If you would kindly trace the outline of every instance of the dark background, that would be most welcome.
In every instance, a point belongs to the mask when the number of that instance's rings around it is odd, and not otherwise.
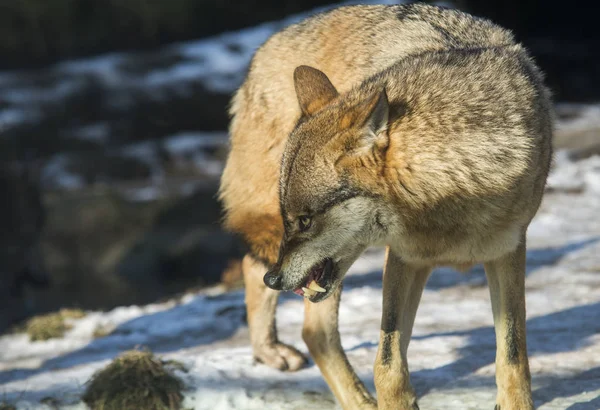
[[[148,50],[173,42],[201,38],[254,25],[332,3],[326,0],[268,0],[246,1],[218,0],[180,0],[170,1],[148,0],[5,0],[0,5],[0,69],[38,68],[69,58],[90,56],[113,51]],[[577,100],[595,98],[599,90],[600,72],[599,31],[597,27],[597,15],[591,2],[552,2],[537,0],[457,0],[454,5],[475,15],[489,18],[515,32],[517,36],[532,52],[546,72],[558,98]]]
[[[0,311],[0,330],[35,313],[67,306],[104,310],[121,304],[148,303],[191,288],[223,283],[231,287],[241,286],[239,259],[244,246],[219,228],[220,209],[215,197],[219,171],[209,172],[206,164],[222,164],[226,154],[227,107],[232,89],[216,89],[200,78],[151,88],[115,84],[100,75],[69,73],[57,68],[65,61],[121,52],[120,72],[133,79],[188,61],[171,44],[210,37],[275,20],[333,2],[320,0],[262,0],[258,1],[184,0],[5,0],[0,3],[0,201]],[[518,39],[526,45],[544,71],[557,102],[597,102],[600,90],[600,34],[593,9],[582,5],[526,0],[458,0],[453,5],[478,16],[486,17],[514,31]],[[59,98],[47,97],[47,92],[69,82],[78,86]],[[169,148],[174,136],[193,144],[193,150],[177,151]],[[225,45],[233,57],[241,53],[240,44]],[[30,117],[16,122],[14,113],[27,112]]]

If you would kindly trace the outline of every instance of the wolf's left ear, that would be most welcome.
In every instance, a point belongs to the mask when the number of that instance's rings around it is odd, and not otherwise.
[[[359,137],[354,143],[352,149],[352,154],[361,154],[386,149],[389,143],[388,129],[389,113],[390,109],[386,91],[383,89],[359,105],[350,116],[356,116],[353,124],[362,130]]]
[[[385,88],[379,93],[368,102],[367,103],[366,112],[369,113],[366,119],[365,124],[366,130],[375,136],[379,134],[384,133],[387,129],[389,118],[389,102]]]
[[[310,116],[322,108],[338,96],[338,92],[329,79],[322,71],[308,66],[303,65],[296,68],[294,72],[294,83],[297,96],[303,116]]]

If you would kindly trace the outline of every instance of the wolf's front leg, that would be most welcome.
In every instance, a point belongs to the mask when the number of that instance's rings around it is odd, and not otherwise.
[[[378,410],[414,410],[418,408],[415,392],[411,386],[407,361],[407,352],[416,313],[424,287],[431,270],[429,267],[416,267],[405,263],[388,248],[386,258],[386,263],[383,280],[383,306],[380,341],[374,369],[375,384],[377,392]]]
[[[295,348],[280,342],[277,338],[275,319],[275,314],[279,292],[267,288],[263,282],[263,277],[267,269],[264,265],[256,260],[251,255],[246,255],[243,260],[242,268],[245,282],[247,317],[253,353],[257,361],[280,370],[294,371],[303,367],[306,363],[306,358]]]
[[[496,379],[498,390],[496,409],[501,410],[533,410],[526,338],[525,281],[526,247],[524,234],[522,241],[516,250],[496,260],[485,264],[485,269],[490,290],[495,325],[497,349],[496,354]]]
[[[375,410],[377,406],[374,399],[360,380],[349,363],[341,345],[338,327],[338,310],[341,292],[341,286],[329,298],[316,304],[305,299],[305,319],[303,331],[303,338],[314,360],[330,388],[344,410]]]

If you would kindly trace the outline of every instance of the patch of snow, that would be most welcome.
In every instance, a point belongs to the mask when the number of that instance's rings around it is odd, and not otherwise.
[[[589,190],[593,192],[600,193],[600,156],[593,156],[576,162],[572,162],[568,159],[566,151],[560,151],[556,153],[555,166],[549,176],[547,184],[550,189],[566,191],[567,192],[575,192],[585,190]]]
[[[183,133],[179,133],[171,136],[165,137],[163,145],[167,152],[172,155],[181,155],[201,149],[212,148],[221,146],[227,143],[227,133],[219,132],[210,133],[206,132],[201,133],[195,132],[187,132]]]
[[[88,141],[99,143],[103,143],[107,141],[109,137],[109,125],[105,123],[97,123],[95,124],[87,125],[83,127],[73,130],[73,135],[77,138]]]
[[[193,162],[196,168],[206,175],[211,177],[218,178],[222,173],[224,169],[224,163],[220,160],[214,159],[209,156],[202,153],[197,153],[194,157]]]
[[[33,88],[25,88],[27,87],[7,89],[2,92],[2,98],[7,103],[18,105],[24,105],[32,103],[49,102],[62,99],[71,94],[78,89],[79,84],[77,82],[65,81],[53,87],[47,88],[39,87]]]
[[[41,180],[46,188],[55,188],[71,190],[82,188],[85,184],[83,177],[68,171],[68,158],[64,155],[56,155],[43,167],[41,174]]]
[[[127,145],[118,149],[118,152],[122,155],[136,159],[139,161],[148,165],[151,173],[151,179],[156,182],[162,181],[164,177],[164,173],[159,156],[159,143],[156,141],[145,141]],[[152,200],[158,198],[158,191],[156,187],[149,187],[141,190],[136,196],[136,200],[142,201],[147,200]]]
[[[127,199],[136,202],[145,202],[157,200],[163,196],[161,189],[155,186],[147,186],[149,187],[136,188],[138,189],[128,191],[127,196],[126,194]]]
[[[25,110],[17,109],[8,109],[0,110],[0,131],[5,129],[25,122],[31,119],[31,116],[26,114]]]
[[[585,104],[559,103],[556,108],[557,114],[563,117],[557,126],[558,132],[566,132],[573,134],[586,131],[593,128],[600,130],[600,105],[596,104],[593,105]]]
[[[127,145],[121,148],[120,151],[123,155],[126,155],[144,162],[153,162],[156,160],[155,156],[157,155],[158,143],[154,141],[145,141]]]
[[[126,54],[124,53],[111,53],[95,57],[82,59],[69,60],[58,64],[53,68],[57,74],[67,74],[73,76],[93,76],[102,81],[105,85],[117,87],[122,86],[121,76],[118,71],[118,67],[122,62]]]
[[[227,133],[215,132],[213,133],[180,133],[164,139],[163,143],[163,147],[170,156],[181,162],[187,162],[191,161],[195,168],[201,171],[204,175],[217,177],[222,173],[224,165],[222,160],[216,158],[205,150],[210,149],[216,149],[223,146],[227,143]]]

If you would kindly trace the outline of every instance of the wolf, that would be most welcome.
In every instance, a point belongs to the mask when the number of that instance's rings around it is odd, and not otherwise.
[[[305,318],[302,335],[310,353],[343,409],[419,409],[410,380],[406,355],[421,294],[432,269],[443,264],[463,268],[484,263],[491,296],[496,335],[496,410],[533,409],[526,341],[524,288],[527,227],[539,208],[552,156],[553,113],[550,93],[535,62],[507,29],[459,11],[421,4],[404,5],[345,6],[310,17],[273,35],[254,55],[245,80],[232,99],[229,152],[220,187],[225,227],[244,236],[250,248],[242,263],[250,337],[256,359],[281,370],[298,370],[306,361],[300,352],[278,340],[274,315],[279,291],[292,291],[305,297]],[[338,311],[343,277],[354,261],[369,246],[386,246],[380,340],[374,370],[376,401],[356,375],[342,349],[338,327]]]

